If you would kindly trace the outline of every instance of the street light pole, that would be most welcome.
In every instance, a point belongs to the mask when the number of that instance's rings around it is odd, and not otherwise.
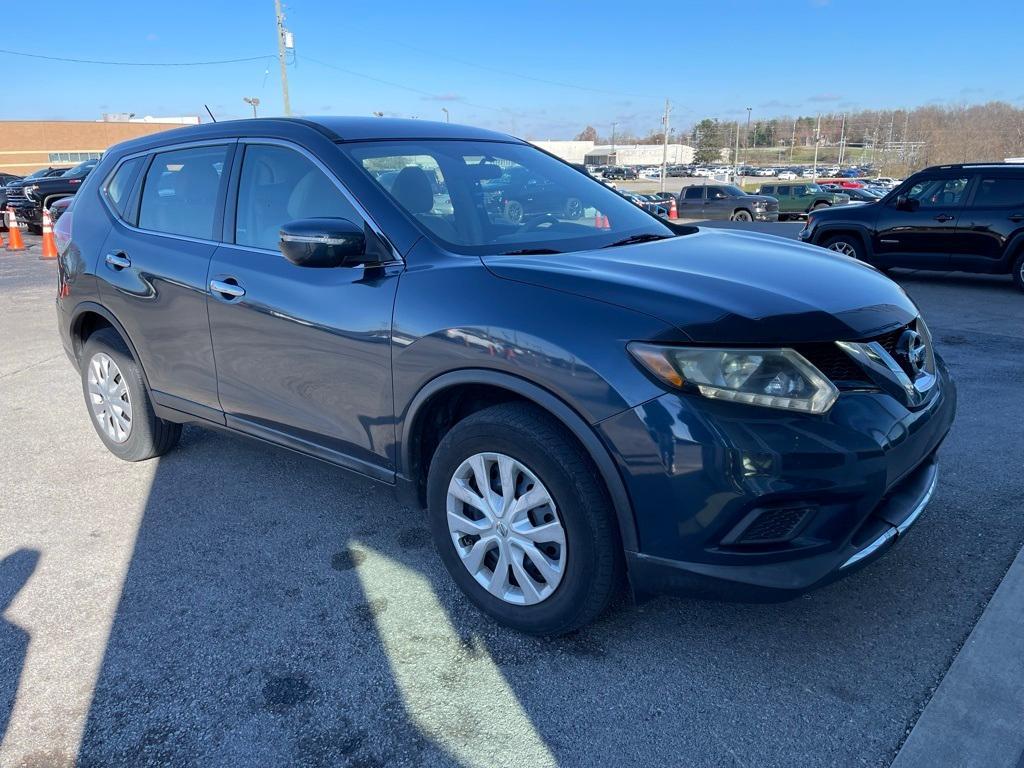
[[[251,106],[253,111],[253,117],[254,119],[258,117],[257,112],[257,108],[260,103],[260,99],[257,97],[243,97],[243,101]]]
[[[449,110],[445,107],[441,107],[441,111],[444,112],[445,116],[445,121],[446,123],[450,123],[450,117]]]

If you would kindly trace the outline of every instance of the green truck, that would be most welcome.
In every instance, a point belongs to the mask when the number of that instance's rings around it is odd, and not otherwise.
[[[847,194],[828,192],[815,183],[805,182],[803,183],[772,183],[760,185],[757,194],[777,198],[779,205],[779,221],[794,218],[801,218],[813,210],[839,205],[849,204],[850,198]]]

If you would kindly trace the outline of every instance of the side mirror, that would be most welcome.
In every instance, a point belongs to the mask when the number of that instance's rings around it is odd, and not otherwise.
[[[895,207],[899,210],[911,212],[918,210],[920,203],[919,199],[910,198],[905,195],[898,195],[895,201]]]
[[[343,218],[310,218],[289,222],[281,226],[279,247],[284,257],[291,263],[301,267],[330,268],[363,261],[366,251],[366,240],[363,227]]]

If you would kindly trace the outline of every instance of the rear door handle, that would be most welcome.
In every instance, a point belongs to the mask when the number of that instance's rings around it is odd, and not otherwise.
[[[117,271],[127,268],[131,266],[131,261],[125,253],[108,253],[105,257],[105,261],[108,266]]]
[[[944,223],[953,220],[955,217],[952,215],[945,214],[941,214],[937,216],[936,215],[935,220],[941,223]]]
[[[211,280],[209,284],[211,293],[220,298],[230,301],[241,297],[245,295],[245,290],[235,282],[232,278],[228,278],[229,281]]]

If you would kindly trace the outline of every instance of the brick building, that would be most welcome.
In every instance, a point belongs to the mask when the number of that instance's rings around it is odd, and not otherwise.
[[[165,123],[159,118],[147,118],[143,120],[83,121],[0,121],[0,171],[23,175],[46,166],[71,166],[88,159],[96,158],[110,146],[129,139],[198,122],[199,117],[191,118],[167,118]]]

